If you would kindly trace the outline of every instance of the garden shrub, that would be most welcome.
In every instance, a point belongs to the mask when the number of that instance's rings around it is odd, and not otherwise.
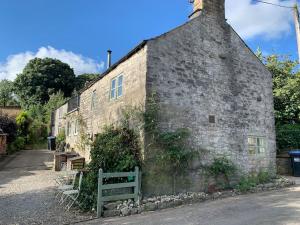
[[[88,166],[89,171],[84,177],[82,186],[82,190],[80,198],[83,203],[83,207],[88,210],[96,207],[97,187],[98,172],[101,167],[104,172],[124,172],[133,171],[136,166],[141,166],[141,154],[138,136],[136,135],[134,131],[124,127],[118,128],[112,126],[108,126],[110,127],[105,128],[103,132],[97,135],[95,140],[92,146],[91,155],[91,161]]]
[[[0,128],[4,133],[8,134],[7,141],[8,144],[13,142],[16,138],[17,134],[17,125],[15,121],[6,116],[0,116]]]
[[[287,124],[283,125],[277,125],[276,129],[276,133],[277,147],[278,152],[281,152],[285,150],[296,149],[300,148],[300,125],[298,124]]]
[[[42,143],[46,141],[48,134],[47,128],[48,130],[48,128],[46,124],[37,120],[34,120],[29,129],[29,136],[28,141],[31,145],[32,144]]]
[[[61,129],[58,134],[56,138],[56,143],[57,149],[63,150],[64,147],[66,142],[66,138],[65,129]]]
[[[32,122],[32,120],[29,115],[28,113],[23,111],[23,112],[20,113],[16,118],[16,122],[18,126],[19,135],[20,135],[27,138],[27,137],[29,133],[29,128]]]
[[[7,153],[10,154],[11,154],[18,151],[23,150],[24,150],[25,146],[25,138],[20,136],[18,136],[12,143],[8,144]]]
[[[225,187],[222,188],[229,188],[230,186],[230,181],[229,177],[235,173],[236,171],[237,170],[235,165],[230,160],[225,157],[220,157],[222,158],[215,158],[213,162],[208,168],[208,172],[215,177],[216,181],[218,181],[220,177],[223,177],[225,182],[225,184],[223,185],[224,184],[220,184]]]
[[[237,189],[241,192],[245,192],[249,191],[253,188],[260,184],[263,184],[271,182],[273,178],[268,172],[264,171],[260,171],[258,174],[254,175],[245,176],[241,177],[241,178],[238,185],[237,184]]]

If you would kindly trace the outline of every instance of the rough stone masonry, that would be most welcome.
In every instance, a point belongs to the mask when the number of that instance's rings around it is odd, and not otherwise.
[[[192,19],[187,23],[159,37],[149,41],[148,46],[146,89],[149,98],[151,92],[155,91],[159,97],[161,110],[161,118],[160,125],[162,129],[171,130],[178,128],[187,127],[192,131],[191,144],[196,149],[203,149],[209,152],[204,163],[208,163],[215,157],[226,155],[240,168],[241,172],[248,173],[266,170],[275,174],[275,136],[272,87],[272,75],[225,20],[224,0],[203,0],[203,9],[198,13],[192,15]],[[202,173],[198,169],[199,165],[196,161],[194,167],[190,172],[193,191],[201,188],[204,183]],[[249,141],[251,137],[262,142],[264,147],[262,152],[249,152]],[[155,186],[151,186],[152,191]]]
[[[199,160],[195,159],[189,173],[188,181],[183,181],[182,191],[201,191],[205,188],[206,182],[201,165],[208,164],[216,157],[225,156],[231,159],[239,168],[243,174],[256,173],[262,169],[275,174],[275,128],[273,108],[272,81],[272,75],[225,20],[224,0],[195,0],[194,11],[190,17],[190,21],[179,27],[158,37],[143,42],[105,72],[94,82],[81,92],[78,114],[82,116],[87,125],[86,131],[91,138],[100,131],[105,125],[114,124],[120,119],[122,107],[136,105],[147,108],[147,101],[155,91],[158,97],[160,119],[159,126],[162,130],[175,130],[179,128],[188,128],[191,132],[190,144],[194,149],[205,150],[206,154]],[[145,150],[149,140],[146,135],[142,139],[146,167],[144,171],[148,175],[143,178],[143,194],[165,194],[170,193],[172,185],[168,180],[171,174],[165,174],[163,179],[159,180],[157,175],[149,175],[156,164],[151,162],[152,148]],[[111,85],[112,80],[121,74],[123,75],[123,95],[116,99],[110,99]],[[80,136],[70,131],[67,140],[76,152],[76,142],[80,142]],[[72,116],[67,116],[55,119],[55,127],[72,122]],[[88,158],[89,150],[86,151],[84,155]],[[68,123],[61,122],[66,119]]]

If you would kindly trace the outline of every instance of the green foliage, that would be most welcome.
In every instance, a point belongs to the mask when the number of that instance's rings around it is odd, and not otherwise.
[[[65,129],[61,129],[56,138],[56,144],[59,145],[60,145],[65,142],[66,138]]]
[[[49,126],[51,115],[51,113],[59,107],[63,105],[68,99],[65,98],[63,92],[59,91],[57,93],[50,95],[49,101],[43,106],[44,108],[44,122],[45,120],[48,124]]]
[[[19,114],[16,120],[18,127],[19,132],[17,133],[21,136],[25,138],[26,142],[26,144],[31,144],[29,145],[35,144],[39,144],[45,142],[46,138],[48,135],[48,128],[47,123],[43,122],[44,118],[42,117],[45,115],[37,115],[33,121],[32,117],[29,115],[35,115],[41,113],[36,113],[35,109],[39,109],[36,107],[31,108],[35,110],[31,111],[25,111]]]
[[[172,183],[173,193],[176,193],[177,185],[177,180],[182,178],[187,172],[190,167],[191,162],[194,158],[199,156],[198,152],[195,151],[189,147],[189,142],[190,133],[188,129],[184,128],[180,128],[173,131],[163,131],[158,127],[159,121],[159,117],[158,113],[160,109],[159,105],[157,103],[157,96],[154,92],[149,99],[146,105],[146,110],[143,115],[144,125],[145,132],[149,139],[149,143],[147,147],[152,149],[148,150],[151,151],[156,150],[152,157],[151,161],[155,162],[157,169],[156,173],[164,173],[172,176]]]
[[[3,106],[18,106],[19,104],[18,100],[17,99],[14,94],[13,89],[13,82],[5,79],[4,79],[0,81],[0,105]]]
[[[76,77],[75,84],[75,89],[78,91],[85,87],[86,84],[100,76],[99,74],[81,74],[83,75],[79,75]]]
[[[48,135],[48,128],[47,124],[44,123],[37,120],[34,120],[30,127],[29,131],[29,135],[28,142],[30,144],[39,144],[45,142]]]
[[[8,144],[12,143],[16,138],[17,134],[17,125],[15,121],[6,116],[0,116],[0,128],[4,133],[8,134],[7,140]]]
[[[86,174],[83,180],[81,196],[80,197],[83,204],[83,208],[90,209],[96,206],[97,186],[97,182],[98,172],[101,167],[105,172],[124,172],[133,171],[136,166],[141,166],[141,155],[140,147],[137,135],[131,130],[127,128],[117,128],[110,126],[105,128],[103,132],[98,135],[92,146],[91,155],[91,161],[88,166],[89,170],[88,174]]]
[[[154,92],[151,97],[148,100],[146,105],[146,109],[144,113],[143,112],[144,127],[145,131],[150,135],[151,135],[154,140],[160,132],[159,131],[158,126],[159,118],[158,113],[160,108],[158,104],[157,103],[157,96]]]
[[[294,148],[299,148],[299,138],[300,134],[299,130],[300,118],[300,73],[298,68],[297,70],[298,62],[291,60],[288,56],[272,55],[264,57],[261,52],[258,52],[258,56],[266,66],[273,75],[273,88],[274,102],[276,125],[277,149],[280,153],[280,151],[286,150]]]
[[[283,125],[279,124],[281,125],[277,125],[276,130],[277,148],[278,152],[282,152],[286,150],[297,149],[299,149],[300,147],[300,124],[287,124]]]
[[[242,177],[240,180],[239,184],[237,185],[237,189],[241,192],[246,192],[257,186],[257,179],[253,176],[245,176],[247,177]]]
[[[20,135],[26,138],[28,136],[29,132],[29,128],[32,122],[32,120],[28,113],[23,111],[23,112],[20,113],[16,118],[16,122],[18,126],[19,134]]]
[[[267,172],[265,171],[261,171],[256,175],[244,176],[241,178],[239,183],[236,188],[241,192],[245,192],[249,191],[253,188],[260,184],[264,184],[272,181],[273,177]]]
[[[209,173],[209,174],[213,175],[219,186],[220,184],[221,186],[221,188],[227,188],[231,187],[230,182],[230,176],[234,175],[237,170],[236,166],[234,165],[232,161],[225,157],[220,157],[222,158],[215,158],[213,162],[207,169]],[[221,177],[221,182],[220,180]]]
[[[50,98],[48,102],[44,105],[40,104],[36,104],[29,107],[27,111],[26,111],[29,117],[34,118],[29,128],[29,143],[32,144],[37,144],[45,142],[49,132],[51,113],[65,102],[66,100],[64,97],[62,92],[59,91],[55,94],[50,95]]]
[[[273,55],[265,57],[261,56],[262,61],[273,75],[273,86],[274,104],[275,110],[276,124],[296,123],[300,122],[300,91],[299,93],[300,85],[300,74],[296,67],[298,63],[289,59],[289,57],[285,56]]]
[[[34,104],[36,105],[31,105],[28,109],[27,111],[28,115],[32,118],[34,118],[34,121],[39,121],[41,123],[46,123],[46,112],[45,107],[41,104]]]
[[[190,135],[189,129],[178,129],[173,132],[162,132],[158,135],[157,140],[157,144],[159,147],[160,151],[157,152],[156,157],[156,161],[163,167],[161,167],[166,173],[174,175],[172,178],[173,182],[173,193],[176,193],[176,183],[179,175],[180,176],[186,175],[187,171],[189,168],[191,160],[196,156],[196,152],[189,149],[187,140]]]
[[[23,150],[24,150],[25,144],[25,138],[23,137],[19,137],[21,136],[17,137],[14,141],[9,144],[8,145],[7,153],[10,154],[11,154],[18,151]]]
[[[214,176],[224,175],[227,177],[234,174],[236,172],[236,168],[234,164],[228,159],[225,157],[221,157],[223,158],[215,158],[212,164],[208,167],[208,171]]]
[[[105,128],[104,132],[98,135],[92,146],[91,157],[91,161],[89,167],[92,171],[97,172],[101,168],[107,172],[120,172],[133,170],[135,166],[140,166],[141,158],[140,151],[140,147],[137,135],[133,131],[126,128],[115,128],[111,126],[106,128]]]
[[[65,97],[70,97],[74,89],[75,85],[75,75],[73,69],[71,69],[69,65],[55,59],[47,58],[43,59],[35,58],[28,63],[21,74],[18,75],[14,83],[15,88],[14,89],[20,100],[22,105],[27,109],[31,106],[39,103],[43,104],[47,103],[51,95],[56,93],[62,91]]]

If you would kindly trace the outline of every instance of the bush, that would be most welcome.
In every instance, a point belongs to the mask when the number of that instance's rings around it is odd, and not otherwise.
[[[264,171],[261,171],[256,175],[245,176],[241,178],[239,184],[237,185],[237,189],[241,192],[245,192],[249,191],[253,188],[260,184],[262,184],[267,183],[272,181],[272,177],[268,172]]]
[[[17,134],[17,125],[15,121],[11,119],[6,116],[0,116],[0,128],[4,133],[8,134],[7,140],[8,144],[12,143],[16,138]]]
[[[25,144],[25,138],[23,137],[17,137],[13,142],[8,145],[8,154],[11,154],[18,151],[23,150],[24,150]]]
[[[228,159],[225,157],[221,157],[223,158],[215,158],[213,162],[208,168],[208,172],[215,177],[215,178],[217,182],[220,178],[224,179],[221,181],[223,182],[219,184],[220,186],[221,184],[222,188],[229,188],[230,186],[230,182],[229,177],[235,173],[236,172],[236,168],[234,164]]]
[[[106,128],[105,128],[104,132],[98,135],[97,136],[92,146],[91,155],[91,161],[88,167],[90,172],[85,176],[83,180],[81,196],[80,195],[81,200],[84,204],[85,209],[89,210],[96,206],[97,186],[98,171],[101,167],[104,172],[124,172],[133,171],[136,166],[141,166],[141,162],[140,147],[137,135],[131,130],[127,128],[115,128],[111,126]]]
[[[29,133],[29,128],[32,122],[32,120],[27,112],[22,112],[17,116],[16,121],[17,126],[18,124],[19,135],[23,136],[23,137],[27,138]]]
[[[39,121],[33,121],[29,129],[29,135],[28,142],[31,144],[35,144],[45,142],[48,135],[47,129],[48,129],[46,124]]]
[[[58,134],[56,138],[56,143],[57,149],[63,150],[63,149],[65,145],[66,138],[65,129],[61,129]]]
[[[284,125],[278,125],[276,128],[276,134],[277,146],[278,152],[284,151],[285,150],[296,149],[300,148],[300,125],[298,124],[288,124]]]
[[[216,177],[220,175],[224,175],[228,178],[231,175],[236,171],[236,168],[234,164],[228,159],[224,157],[220,158],[215,158],[213,162],[209,167],[208,169],[211,175],[213,175]]]

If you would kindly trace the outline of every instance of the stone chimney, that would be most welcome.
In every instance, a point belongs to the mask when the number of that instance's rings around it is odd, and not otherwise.
[[[225,0],[192,0],[193,6],[193,13],[189,16],[191,20],[192,19],[202,14],[208,17],[210,17],[218,19],[225,20]]]

